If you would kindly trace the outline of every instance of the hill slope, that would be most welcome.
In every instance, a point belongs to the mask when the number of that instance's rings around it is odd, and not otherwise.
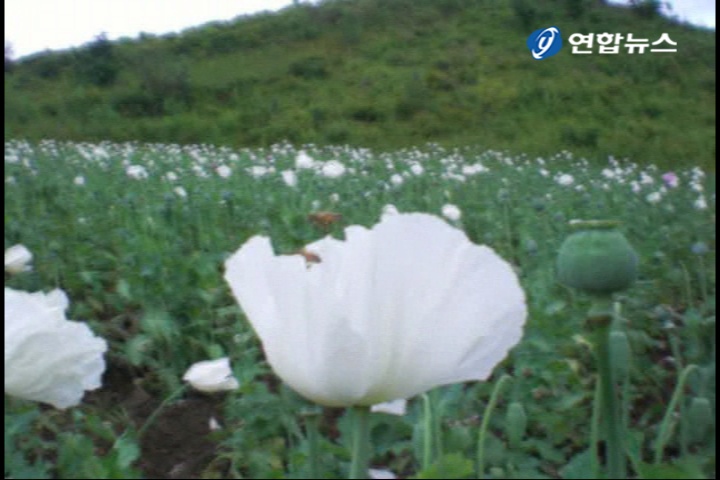
[[[204,26],[175,35],[109,42],[101,38],[76,51],[42,54],[5,67],[5,136],[10,137],[86,140],[125,140],[242,145],[263,145],[287,139],[293,142],[348,143],[378,148],[393,148],[429,142],[457,145],[474,144],[542,156],[565,149],[588,156],[629,156],[639,162],[715,166],[715,33],[592,0],[335,0],[315,6],[299,4],[275,14],[264,14]],[[666,32],[678,45],[678,53],[629,54],[622,48],[618,55],[573,55],[566,39],[574,32],[631,34],[654,41]],[[525,44],[531,31],[555,25],[563,32],[565,47],[555,58],[534,62]]]

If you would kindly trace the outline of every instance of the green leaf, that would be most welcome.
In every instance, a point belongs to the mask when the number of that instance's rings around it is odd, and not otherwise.
[[[593,478],[592,467],[592,450],[587,450],[573,457],[567,465],[560,470],[562,478],[570,480],[591,479]]]
[[[441,457],[428,469],[420,472],[412,478],[417,479],[464,479],[473,477],[473,462],[459,454],[449,454]]]

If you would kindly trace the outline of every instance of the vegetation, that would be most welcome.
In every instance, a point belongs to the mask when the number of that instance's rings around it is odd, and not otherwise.
[[[430,141],[448,145],[474,145],[534,155],[548,155],[566,148],[582,155],[630,157],[635,161],[665,165],[698,164],[715,168],[715,33],[674,22],[657,15],[657,2],[636,2],[633,8],[614,7],[597,0],[327,0],[317,5],[297,3],[281,11],[213,23],[176,34],[110,42],[102,36],[82,48],[63,52],[49,52],[11,62],[6,46],[5,103],[5,138],[213,143],[235,146],[264,146],[283,140],[298,143],[334,144],[343,143],[387,149],[417,145]],[[656,41],[665,32],[678,44],[678,53],[573,55],[568,45],[555,57],[541,62],[532,60],[524,44],[532,30],[556,24],[567,38],[570,33],[618,33]]]
[[[458,212],[450,220],[475,243],[488,245],[516,267],[530,312],[521,341],[488,381],[440,387],[425,398],[411,398],[407,416],[376,415],[371,424],[372,467],[392,470],[401,478],[602,478],[607,422],[597,415],[595,353],[600,345],[585,323],[590,298],[560,285],[553,272],[558,250],[571,231],[568,219],[616,219],[640,258],[638,282],[616,298],[614,323],[609,340],[618,387],[630,479],[715,478],[715,347],[716,269],[715,180],[697,168],[664,175],[656,168],[574,157],[567,152],[543,159],[474,150],[414,149],[380,155],[347,147],[309,149],[302,153],[286,145],[238,150],[205,146],[29,143],[12,142],[5,147],[5,248],[21,243],[33,253],[32,271],[6,276],[6,286],[27,291],[64,289],[72,302],[67,317],[89,323],[110,345],[102,388],[86,394],[82,405],[62,411],[5,396],[5,477],[20,478],[349,478],[350,418],[338,409],[316,410],[272,375],[257,337],[223,280],[223,261],[254,235],[270,236],[278,254],[289,254],[329,233],[339,237],[347,225],[375,225],[389,202],[402,212],[426,212],[437,215],[453,204]],[[240,389],[211,395],[180,390],[183,373],[193,362],[229,356]],[[314,221],[317,211],[334,212],[334,223]]]

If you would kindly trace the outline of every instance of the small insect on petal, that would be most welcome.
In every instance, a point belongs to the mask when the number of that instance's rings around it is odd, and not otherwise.
[[[342,220],[342,215],[338,213],[326,211],[321,211],[310,213],[307,218],[310,222],[319,227],[327,228],[329,226]]]
[[[321,263],[322,261],[321,257],[317,254],[312,252],[305,249],[301,249],[292,253],[291,255],[301,255],[305,260],[308,268],[313,264],[317,263]]]

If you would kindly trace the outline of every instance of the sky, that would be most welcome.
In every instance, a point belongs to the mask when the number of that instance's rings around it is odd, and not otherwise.
[[[105,32],[110,40],[125,37],[137,37],[140,32],[159,34],[175,32],[212,21],[233,19],[239,15],[279,9],[292,4],[291,0],[73,0],[5,0],[5,41],[11,44],[15,58],[48,49],[62,49],[81,45],[91,41],[99,34]],[[703,26],[715,27],[715,0],[664,0],[672,5],[673,13],[681,18]],[[611,3],[627,3],[627,0],[611,0]]]

